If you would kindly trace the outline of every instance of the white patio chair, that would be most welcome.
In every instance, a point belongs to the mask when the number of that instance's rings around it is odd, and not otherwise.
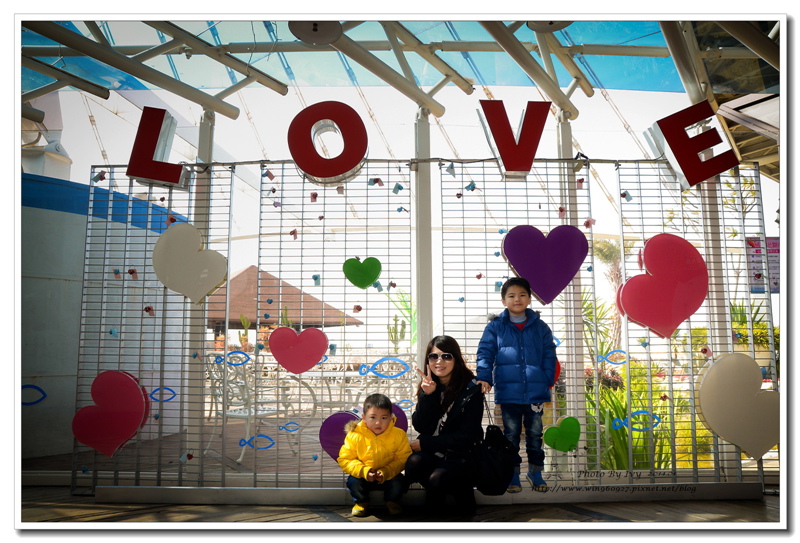
[[[234,351],[229,353],[208,353],[205,361],[210,389],[211,412],[215,417],[212,433],[206,448],[207,453],[216,434],[219,419],[236,418],[245,420],[245,433],[240,443],[245,443],[236,463],[241,463],[248,448],[246,444],[257,436],[264,421],[268,419],[284,427],[292,421],[298,425],[289,432],[289,444],[296,455],[301,431],[315,415],[317,406],[315,393],[308,384],[296,376],[284,374],[275,378],[265,376],[258,368],[250,355]]]

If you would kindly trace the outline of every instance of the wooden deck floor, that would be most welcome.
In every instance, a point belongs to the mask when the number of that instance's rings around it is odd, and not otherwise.
[[[353,523],[352,528],[359,524],[377,522],[408,523],[458,522],[523,523],[619,523],[619,529],[626,523],[651,523],[651,529],[662,523],[774,523],[774,528],[780,528],[780,497],[774,493],[766,493],[761,500],[672,501],[581,503],[565,504],[479,505],[475,514],[469,517],[448,515],[418,507],[407,507],[403,514],[391,518],[383,509],[376,509],[371,516],[359,518],[351,516],[349,507],[339,506],[196,505],[136,504],[97,504],[93,497],[72,496],[68,487],[32,487],[21,489],[21,522],[26,524],[23,529],[38,529],[37,523],[173,523]],[[246,528],[276,528],[280,526],[251,526]],[[400,529],[413,529],[409,526],[396,526]],[[134,529],[138,526],[125,526]]]

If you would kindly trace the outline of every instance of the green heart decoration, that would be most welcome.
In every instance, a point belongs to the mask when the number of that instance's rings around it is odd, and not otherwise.
[[[560,417],[557,426],[549,426],[544,430],[543,439],[546,444],[553,449],[565,452],[569,452],[576,449],[580,438],[581,431],[580,422],[574,417]]]
[[[345,276],[352,284],[360,288],[365,289],[372,285],[379,277],[382,269],[380,260],[370,257],[361,262],[356,258],[351,258],[345,261],[342,268]]]

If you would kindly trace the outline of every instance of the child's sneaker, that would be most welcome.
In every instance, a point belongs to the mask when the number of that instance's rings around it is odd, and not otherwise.
[[[388,501],[390,502],[386,502],[386,506],[390,515],[398,515],[402,513],[403,509],[402,510],[402,505],[396,502],[394,502]]]
[[[363,517],[368,515],[366,511],[368,506],[368,502],[356,502],[353,507],[351,512],[352,516],[359,517]]]
[[[546,483],[543,479],[541,471],[531,471],[529,470],[526,475],[527,478],[533,489],[533,490],[541,492],[546,492],[548,488]]]
[[[507,493],[518,493],[522,491],[520,480],[520,476],[518,472],[515,472],[513,475],[511,480],[507,489]]]

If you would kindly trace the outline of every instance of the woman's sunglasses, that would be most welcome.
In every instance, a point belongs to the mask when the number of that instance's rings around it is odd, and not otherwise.
[[[428,360],[433,361],[439,360],[440,356],[443,361],[450,361],[454,359],[453,355],[449,353],[432,353],[428,354]]]

